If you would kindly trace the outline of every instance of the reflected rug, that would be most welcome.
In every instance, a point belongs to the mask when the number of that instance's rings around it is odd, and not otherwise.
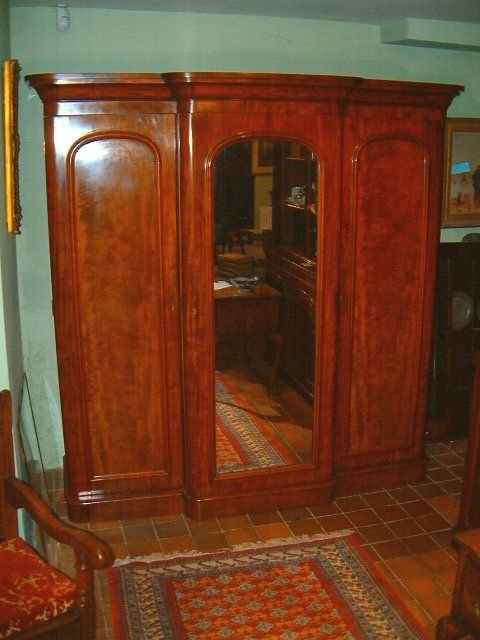
[[[111,599],[116,640],[266,640],[426,640],[426,636],[372,564],[351,533],[340,532],[306,539],[295,538],[210,553],[190,553],[120,561],[110,570]]]
[[[293,455],[284,447],[278,441],[263,420],[256,414],[252,410],[242,397],[221,375],[217,373],[215,384],[216,412],[216,447],[217,469],[219,473],[226,473],[246,470],[290,465],[296,463]]]

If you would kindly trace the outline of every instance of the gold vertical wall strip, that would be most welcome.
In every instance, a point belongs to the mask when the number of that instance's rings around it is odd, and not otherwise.
[[[3,68],[3,114],[5,161],[5,182],[6,220],[7,230],[12,233],[20,233],[21,210],[19,196],[19,172],[18,163],[19,147],[18,122],[18,86],[20,71],[18,60],[13,59],[4,61]]]

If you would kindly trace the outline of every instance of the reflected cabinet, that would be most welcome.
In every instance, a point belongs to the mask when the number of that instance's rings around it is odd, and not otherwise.
[[[444,123],[447,107],[461,86],[338,77],[272,74],[177,72],[162,74],[40,74],[26,78],[43,100],[53,301],[65,447],[66,498],[70,517],[76,521],[184,511],[194,519],[327,502],[340,493],[422,479],[425,473],[424,434],[432,333],[432,309],[442,187]]]

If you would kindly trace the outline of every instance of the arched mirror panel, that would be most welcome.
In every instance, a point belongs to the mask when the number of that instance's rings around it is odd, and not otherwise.
[[[216,472],[219,477],[236,472],[258,472],[265,469],[312,463],[314,396],[314,352],[317,237],[318,161],[311,149],[292,140],[259,138],[238,141],[221,149],[215,158],[213,174],[214,190],[213,232],[215,344],[215,445]]]

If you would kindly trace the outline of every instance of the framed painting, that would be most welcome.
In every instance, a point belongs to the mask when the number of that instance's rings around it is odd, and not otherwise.
[[[268,139],[255,139],[252,143],[252,174],[271,174],[273,171],[273,141]]]
[[[5,187],[6,219],[7,230],[12,233],[20,233],[21,210],[19,196],[19,182],[18,163],[19,147],[18,122],[18,86],[20,71],[20,66],[17,59],[9,59],[4,62],[3,67],[3,124],[5,168]]]
[[[446,146],[444,176],[444,192],[442,218],[442,227],[467,227],[480,226],[480,118],[448,118],[446,124]]]

